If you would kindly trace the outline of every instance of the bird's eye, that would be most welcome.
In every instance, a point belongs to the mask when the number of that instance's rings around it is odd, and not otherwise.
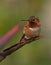
[[[35,21],[35,19],[31,20],[34,21]]]

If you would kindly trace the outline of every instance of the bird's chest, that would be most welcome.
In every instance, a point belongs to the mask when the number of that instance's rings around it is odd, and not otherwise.
[[[35,28],[30,28],[25,30],[25,35],[29,37],[33,37],[38,35],[39,28],[37,27]]]

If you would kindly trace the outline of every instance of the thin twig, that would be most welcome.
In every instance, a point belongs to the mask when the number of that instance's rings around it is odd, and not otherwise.
[[[23,41],[20,42],[6,49],[1,52],[0,53],[0,62],[6,58],[7,56],[11,54],[15,51],[24,46],[24,45],[36,40],[37,40],[41,37],[39,37],[29,40],[23,42]]]

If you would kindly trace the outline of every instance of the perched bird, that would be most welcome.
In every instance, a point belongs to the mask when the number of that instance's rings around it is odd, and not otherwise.
[[[28,40],[29,39],[33,38],[40,35],[41,28],[41,24],[40,23],[39,18],[38,18],[34,16],[31,16],[26,20],[23,21],[27,21],[25,26],[23,30],[23,36],[22,39],[23,37]]]

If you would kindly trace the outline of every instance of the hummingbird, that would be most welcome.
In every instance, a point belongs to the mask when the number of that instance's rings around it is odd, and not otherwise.
[[[23,20],[27,22],[26,23],[23,30],[23,35],[21,39],[21,41],[24,37],[25,40],[28,40],[32,38],[38,37],[40,34],[41,28],[41,24],[38,17],[32,16],[30,16],[27,20]]]

